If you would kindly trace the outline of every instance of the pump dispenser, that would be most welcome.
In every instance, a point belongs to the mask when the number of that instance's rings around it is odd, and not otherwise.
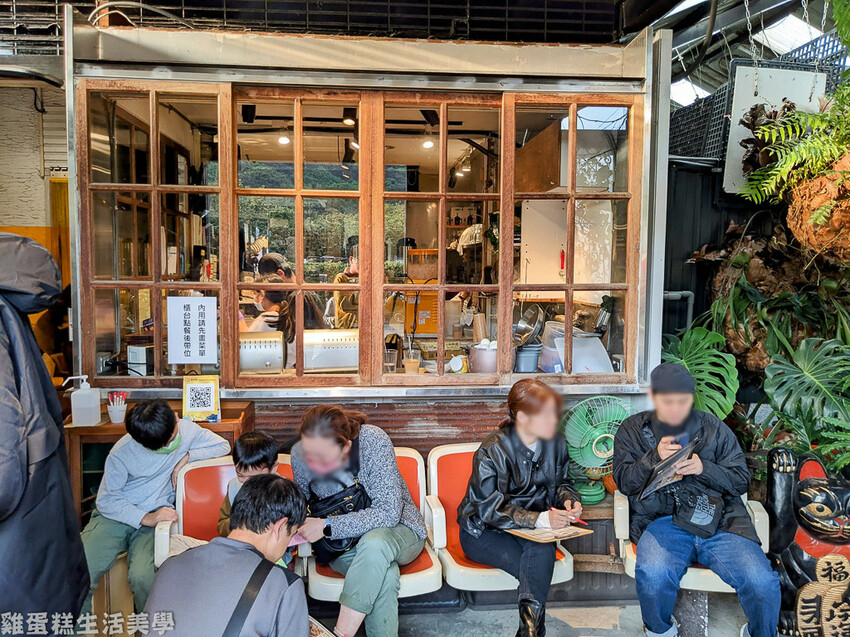
[[[80,379],[79,388],[72,392],[71,397],[71,405],[73,426],[93,426],[99,424],[101,420],[101,415],[100,394],[99,390],[91,388],[87,380],[88,375],[81,375],[79,376],[69,376],[63,384],[63,386],[73,379]]]

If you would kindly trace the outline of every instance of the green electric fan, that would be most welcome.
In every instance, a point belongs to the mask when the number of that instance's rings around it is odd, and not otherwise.
[[[571,471],[572,475],[583,474],[583,479],[590,480],[591,484],[576,484],[584,502],[591,504],[594,502],[583,499],[601,501],[605,496],[604,485],[600,482],[603,477],[611,473],[614,448],[614,436],[623,420],[636,412],[635,408],[625,400],[611,396],[598,396],[579,402],[561,420],[560,429],[567,441],[572,464]]]

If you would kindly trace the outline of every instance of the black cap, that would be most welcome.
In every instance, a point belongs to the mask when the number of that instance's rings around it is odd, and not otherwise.
[[[269,252],[260,259],[257,266],[257,270],[260,275],[271,274],[277,274],[279,270],[285,272],[291,269],[283,255],[275,252]]]
[[[656,393],[695,393],[695,382],[693,377],[689,371],[682,365],[674,362],[665,362],[656,367],[651,373],[650,380],[651,389]]]

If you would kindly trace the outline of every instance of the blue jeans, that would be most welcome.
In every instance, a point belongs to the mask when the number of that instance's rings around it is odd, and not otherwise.
[[[742,607],[748,619],[748,629],[751,637],[776,637],[781,602],[779,579],[759,545],[754,541],[720,530],[709,539],[702,539],[674,525],[670,515],[658,519],[649,524],[637,543],[636,586],[644,624],[650,634],[663,635],[672,630],[672,615],[677,598],[680,580],[687,568],[696,563],[708,567],[736,590]]]

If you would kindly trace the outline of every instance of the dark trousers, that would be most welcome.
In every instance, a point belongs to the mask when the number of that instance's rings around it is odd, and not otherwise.
[[[519,581],[518,592],[518,599],[533,599],[545,605],[547,599],[553,574],[556,548],[554,543],[539,543],[517,537],[501,530],[485,529],[478,538],[460,529],[460,542],[466,556],[476,562],[501,569],[512,575]]]

